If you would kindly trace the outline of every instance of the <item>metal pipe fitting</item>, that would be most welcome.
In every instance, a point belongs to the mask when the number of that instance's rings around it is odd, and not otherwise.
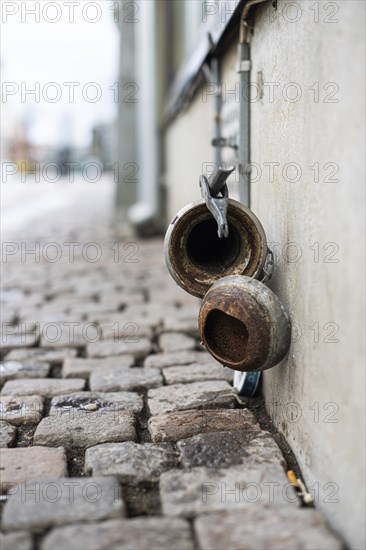
[[[266,285],[255,279],[244,276],[227,276],[216,282],[208,291],[202,302],[199,314],[199,326],[202,342],[213,357],[224,365],[238,371],[260,371],[268,369],[278,364],[285,356],[289,348],[291,335],[291,327],[289,318],[283,306],[278,298]]]
[[[219,238],[217,232],[217,223],[208,209],[204,200],[200,200],[181,209],[171,222],[166,233],[164,248],[166,264],[171,275],[178,285],[190,294],[202,298],[213,284],[220,278],[230,275],[245,275],[249,277],[261,278],[268,252],[265,233],[261,224],[253,212],[237,201],[228,199],[227,220],[230,235],[224,239]]]

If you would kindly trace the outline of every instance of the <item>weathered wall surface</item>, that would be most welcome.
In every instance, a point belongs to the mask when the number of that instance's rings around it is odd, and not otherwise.
[[[196,95],[190,107],[177,117],[169,128],[166,135],[166,170],[165,175],[167,191],[167,212],[169,222],[179,210],[187,204],[200,198],[199,177],[207,164],[213,162],[214,154],[211,144],[213,123],[213,103],[212,96],[206,96],[204,102],[201,89]]]
[[[363,254],[360,244],[365,232],[362,226],[365,184],[363,127],[365,116],[362,94],[364,79],[364,37],[365,3],[361,1],[324,2],[279,0],[276,13],[270,1],[256,10],[252,52],[251,158],[254,163],[252,174],[252,208],[262,222],[276,257],[276,271],[271,285],[285,305],[293,320],[293,339],[290,352],[282,364],[264,374],[264,390],[268,409],[277,428],[285,434],[300,464],[305,480],[315,493],[318,504],[334,528],[338,530],[352,548],[364,548],[362,489],[364,485],[364,339],[362,329],[364,325]],[[173,216],[182,206],[199,197],[198,176],[202,170],[202,163],[212,161],[215,156],[211,147],[214,101],[203,102],[200,91],[191,106],[174,121],[167,134],[166,147],[166,174],[169,217]],[[232,135],[237,129],[235,122],[238,98],[227,93],[223,107],[223,135]],[[233,89],[237,80],[235,69],[235,42],[221,61],[222,77],[227,91]],[[232,163],[232,153],[224,151],[224,161]],[[233,181],[230,194],[235,197],[236,185]]]
[[[308,485],[319,489],[319,505],[334,527],[342,533],[352,548],[364,548],[362,489],[364,485],[364,359],[363,338],[364,300],[362,293],[362,248],[365,175],[363,159],[365,146],[363,131],[365,116],[362,89],[364,78],[364,41],[365,3],[358,1],[319,4],[319,23],[315,22],[314,2],[291,2],[279,1],[276,20],[269,2],[257,12],[252,47],[252,68],[253,92],[262,88],[264,97],[252,103],[251,159],[260,166],[261,178],[253,171],[252,196],[252,207],[263,223],[269,241],[273,241],[278,265],[272,285],[288,309],[294,323],[294,339],[287,360],[264,375],[264,388],[269,410],[277,427],[284,432],[298,459]],[[267,163],[273,163],[273,175]]]

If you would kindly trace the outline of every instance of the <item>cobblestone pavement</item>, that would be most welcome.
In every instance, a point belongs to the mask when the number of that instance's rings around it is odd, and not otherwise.
[[[1,489],[3,497],[1,549],[190,549],[342,549],[340,541],[329,531],[316,509],[301,507],[285,474],[286,462],[277,442],[279,438],[263,429],[250,408],[255,400],[247,400],[247,409],[237,401],[231,387],[232,372],[215,362],[200,345],[197,329],[198,301],[184,293],[171,281],[164,266],[161,239],[137,242],[130,238],[117,243],[107,223],[95,209],[87,220],[77,210],[68,212],[69,219],[40,220],[24,234],[7,240],[3,258],[2,309],[3,330],[2,341],[0,432],[1,450]]]

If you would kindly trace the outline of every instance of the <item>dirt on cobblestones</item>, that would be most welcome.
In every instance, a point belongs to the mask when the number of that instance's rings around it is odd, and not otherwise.
[[[295,472],[296,476],[302,478],[301,471],[295,456],[292,451],[291,448],[285,438],[274,426],[265,406],[265,401],[262,395],[257,395],[259,396],[248,398],[242,398],[244,404],[243,406],[248,408],[253,413],[261,428],[269,432],[279,447],[284,457],[287,464],[287,469],[293,470]]]
[[[19,426],[17,429],[17,435],[14,447],[27,447],[32,446],[33,442],[33,437],[37,427],[37,424],[30,424],[32,425],[27,425]]]

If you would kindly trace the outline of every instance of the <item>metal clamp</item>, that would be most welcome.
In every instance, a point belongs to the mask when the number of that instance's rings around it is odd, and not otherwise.
[[[227,218],[228,198],[229,200],[228,188],[226,182],[227,178],[234,170],[236,166],[232,166],[227,169],[219,167],[207,178],[205,175],[201,175],[199,180],[202,196],[205,200],[207,207],[215,218],[218,226],[218,238],[228,237],[229,233]]]
[[[273,274],[274,268],[274,256],[272,251],[268,248],[267,249],[267,254],[264,266],[262,270],[263,276],[260,280],[262,283],[266,284],[271,278]]]
[[[211,194],[209,184],[206,176],[202,175],[200,178],[200,184],[202,196],[205,199],[207,207],[210,211],[214,217],[217,223],[218,227],[218,237],[220,238],[224,237],[227,238],[229,234],[227,219],[228,197],[228,189],[226,183],[221,191],[223,197],[213,197]]]

